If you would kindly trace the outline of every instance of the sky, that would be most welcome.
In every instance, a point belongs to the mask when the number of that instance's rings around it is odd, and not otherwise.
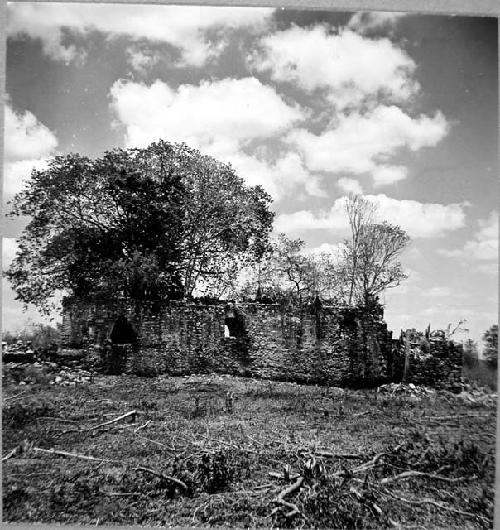
[[[279,8],[41,3],[8,4],[5,122],[4,203],[23,187],[33,167],[43,168],[51,156],[76,152],[94,158],[115,147],[141,147],[159,139],[183,143],[230,164],[249,185],[261,184],[274,198],[275,231],[305,240],[307,251],[332,250],[349,235],[343,201],[350,192],[362,194],[377,205],[379,219],[402,226],[413,240],[401,259],[410,278],[383,296],[387,325],[398,335],[400,329],[455,326],[465,318],[467,330],[456,338],[480,341],[485,330],[498,321],[498,32],[496,18],[445,16],[376,12],[299,11]],[[3,329],[15,330],[28,318],[41,319],[32,307],[26,313],[3,278]],[[16,240],[27,220],[11,219],[4,222],[3,267],[7,267],[16,251]]]

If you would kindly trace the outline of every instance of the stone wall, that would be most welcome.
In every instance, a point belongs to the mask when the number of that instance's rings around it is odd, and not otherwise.
[[[423,332],[415,332],[415,330],[407,330],[407,332],[402,332],[399,341],[394,341],[393,352],[393,378],[396,382],[402,380],[404,370],[406,334],[408,335],[410,349],[407,381],[416,384],[436,387],[453,388],[454,383],[461,379],[463,366],[463,346],[446,339],[444,332],[440,330]]]
[[[144,375],[167,373],[174,375],[214,372],[300,382],[342,385],[359,385],[386,381],[391,362],[391,338],[381,312],[316,305],[300,308],[273,304],[243,303],[233,308],[222,302],[210,304],[178,302],[160,304],[146,303],[99,303],[87,304],[66,302],[63,321],[63,336],[66,344],[76,346],[99,344],[101,348],[112,335],[119,316],[125,317],[138,336],[134,346],[128,348],[124,368],[126,372]]]

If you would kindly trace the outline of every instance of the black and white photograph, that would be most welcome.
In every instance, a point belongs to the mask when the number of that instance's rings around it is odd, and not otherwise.
[[[5,5],[2,268],[2,521],[23,524],[192,528],[404,529],[494,528],[498,350],[499,114],[498,17],[493,14],[443,13],[308,7],[21,1]]]

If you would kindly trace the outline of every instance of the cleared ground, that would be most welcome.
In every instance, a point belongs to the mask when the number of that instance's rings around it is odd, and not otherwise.
[[[492,528],[494,484],[495,428],[496,407],[464,402],[445,391],[419,401],[379,396],[375,391],[340,390],[214,375],[174,378],[162,377],[149,379],[124,376],[99,376],[91,383],[72,386],[48,385],[48,381],[22,386],[3,381],[3,456],[10,456],[3,464],[3,521],[29,521],[92,524],[123,524],[244,527],[363,528]]]

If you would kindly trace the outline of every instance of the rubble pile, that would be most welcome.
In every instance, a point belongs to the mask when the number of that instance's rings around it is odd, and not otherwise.
[[[40,361],[32,363],[18,363],[12,362],[4,363],[4,376],[6,375],[8,379],[20,385],[29,385],[43,382],[51,385],[70,386],[74,386],[78,384],[87,384],[92,382],[92,376],[89,371],[79,367],[63,367],[57,363]]]
[[[17,341],[17,343],[8,345],[6,342],[2,342],[2,360],[4,363],[9,362],[19,363],[28,362],[33,362],[35,359],[35,353],[30,342],[25,344],[21,341]]]
[[[487,388],[472,384],[466,384],[461,392],[455,395],[457,398],[462,400],[467,403],[478,404],[489,406],[496,406],[497,402],[497,393],[492,391]]]
[[[377,393],[392,397],[407,397],[418,400],[421,399],[435,396],[436,391],[427,387],[411,383],[407,384],[403,383],[390,383],[382,385],[377,388]]]
[[[54,384],[62,386],[74,386],[77,384],[87,384],[92,381],[92,377],[89,371],[81,369],[73,370],[62,369],[55,376],[54,380],[49,383]]]

